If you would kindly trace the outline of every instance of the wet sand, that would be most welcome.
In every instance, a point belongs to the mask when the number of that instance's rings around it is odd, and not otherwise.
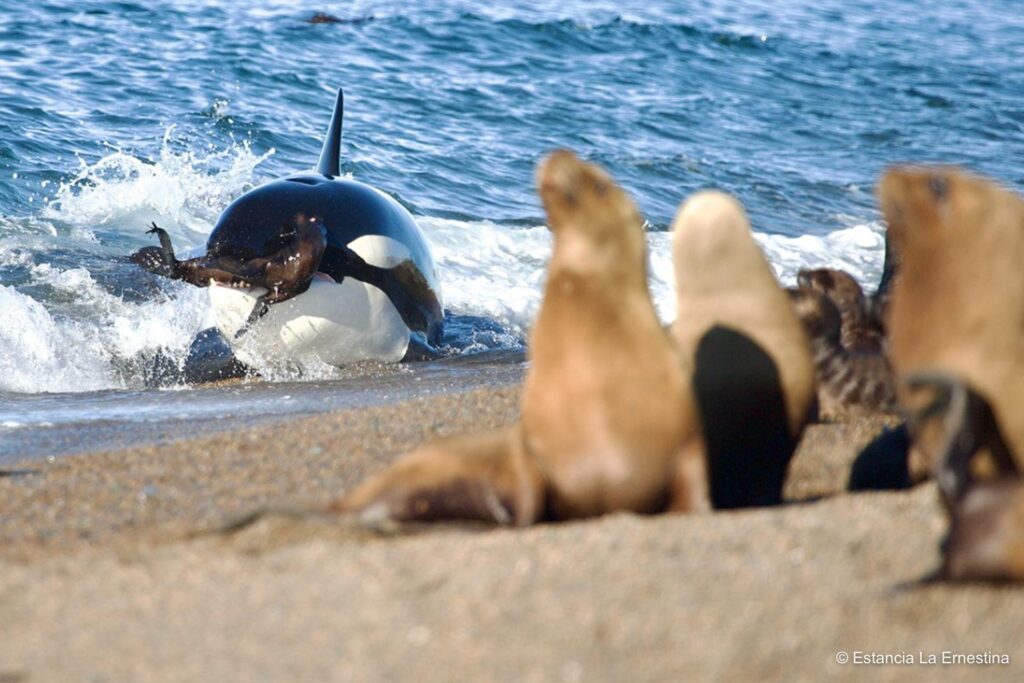
[[[466,391],[474,388],[508,386],[521,381],[525,366],[524,351],[512,349],[457,356],[429,362],[393,364],[361,363],[337,371],[337,379],[299,382],[271,382],[232,380],[197,387],[48,394],[0,394],[0,466],[23,459],[59,457],[70,454],[127,447],[236,430],[244,427],[272,424],[304,416],[350,408],[385,405],[412,398]]]
[[[429,395],[154,444],[3,466],[0,488],[0,681],[247,680],[485,680],[506,681],[815,680],[829,675],[845,680],[1020,680],[1024,672],[1024,588],[999,586],[922,586],[914,583],[936,566],[944,523],[931,484],[901,493],[844,494],[850,461],[891,418],[812,426],[804,436],[787,485],[788,504],[777,508],[690,516],[615,515],[595,520],[517,530],[454,525],[370,531],[338,518],[271,514],[231,534],[215,530],[261,506],[314,509],[429,436],[507,425],[517,418],[519,388],[515,384]],[[1009,654],[1010,666],[839,665],[839,651],[942,657],[942,652]]]

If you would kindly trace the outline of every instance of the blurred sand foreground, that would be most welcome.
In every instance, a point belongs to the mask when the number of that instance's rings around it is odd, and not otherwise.
[[[694,516],[615,515],[591,521],[517,529],[444,526],[375,533],[336,519],[270,516],[231,534],[203,533],[263,504],[317,506],[430,435],[508,424],[517,417],[518,388],[497,388],[346,411],[202,438],[6,467],[0,481],[0,681],[368,681],[391,680],[527,681],[796,680],[1023,680],[1024,676],[1024,588],[1008,586],[917,586],[912,583],[935,567],[944,523],[932,484],[905,493],[843,494],[851,458],[886,424],[881,419],[810,427],[791,468],[786,507]],[[1010,665],[837,664],[844,654],[870,653],[942,659],[943,653],[1010,655]]]

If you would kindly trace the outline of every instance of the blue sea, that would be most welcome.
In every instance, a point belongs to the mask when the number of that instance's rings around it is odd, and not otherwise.
[[[892,163],[937,161],[962,164],[1021,190],[1024,184],[1024,13],[1017,2],[884,0],[668,1],[469,2],[464,0],[318,2],[81,1],[56,3],[0,1],[0,404],[0,423],[16,428],[19,396],[49,394],[149,391],[155,358],[181,362],[193,337],[211,322],[205,291],[144,274],[123,257],[154,240],[143,232],[154,219],[186,250],[200,251],[221,209],[255,184],[314,166],[338,86],[346,91],[343,172],[392,194],[415,214],[434,249],[451,324],[444,348],[450,355],[521,346],[539,303],[550,239],[534,188],[534,166],[552,148],[567,147],[605,166],[631,192],[649,223],[653,296],[664,319],[674,317],[668,225],[679,202],[698,188],[718,187],[736,194],[748,208],[761,244],[783,282],[807,265],[836,265],[851,271],[870,289],[881,271],[883,229],[872,191],[880,170]],[[324,368],[269,379],[282,381],[330,379]]]

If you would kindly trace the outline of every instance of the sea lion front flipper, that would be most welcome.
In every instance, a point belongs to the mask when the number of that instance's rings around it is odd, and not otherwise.
[[[771,357],[750,337],[732,328],[716,325],[701,338],[696,349],[693,388],[703,429],[711,500],[716,509],[771,505],[781,503],[784,482],[797,441],[788,432],[786,407],[779,371]]]
[[[988,401],[960,379],[940,372],[912,374],[905,379],[912,397],[919,398],[922,391],[925,399],[910,415],[910,422],[916,434],[925,429],[937,429],[939,447],[936,453],[935,469],[941,497],[949,518],[949,530],[941,545],[942,564],[928,580],[1024,580],[1024,491],[1019,470],[1003,437]],[[973,460],[986,453],[993,470],[980,478]]]
[[[402,521],[472,520],[507,525],[526,525],[537,521],[543,514],[544,487],[541,476],[525,456],[518,427],[489,432],[442,439],[427,444],[406,455],[383,472],[331,504],[328,509],[332,512],[354,513],[367,522]]]
[[[983,452],[987,453],[991,461],[993,478],[1019,477],[1019,470],[1002,435],[991,407],[985,399],[955,377],[940,372],[930,373],[917,373],[907,376],[905,382],[912,395],[922,391],[928,392],[931,400],[911,412],[909,419],[911,431],[919,435],[932,420],[939,420],[940,439],[934,465],[937,482],[947,507],[959,503],[976,480],[971,464],[975,456]]]
[[[166,265],[162,248],[157,246],[145,246],[129,256],[129,260],[149,272],[158,275],[169,278],[174,278],[174,270]]]
[[[173,269],[177,262],[173,246],[169,234],[163,229],[157,226],[155,222],[151,222],[151,228],[147,230],[147,234],[156,234],[159,240],[161,253],[164,262],[167,267]]]
[[[160,241],[160,246],[146,246],[129,256],[129,260],[147,271],[164,277],[175,278],[176,274],[175,270],[177,263],[169,236],[163,229],[158,227],[154,221],[146,234],[157,234]]]

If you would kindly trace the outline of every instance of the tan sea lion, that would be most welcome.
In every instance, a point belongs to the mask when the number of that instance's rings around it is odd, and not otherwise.
[[[849,274],[841,270],[829,268],[803,269],[797,274],[797,282],[800,287],[815,290],[827,296],[837,308],[841,316],[840,339],[843,348],[852,351],[875,353],[882,350],[884,336],[881,324],[873,318],[867,299],[860,284]]]
[[[894,376],[890,364],[879,348],[874,351],[852,351],[841,342],[841,331],[844,325],[840,312],[833,299],[817,289],[801,287],[787,290],[798,317],[802,321],[810,339],[812,354],[816,369],[819,418],[828,419],[867,415],[879,412],[894,412],[898,406]]]
[[[530,365],[523,390],[521,423],[507,430],[432,442],[414,451],[331,506],[335,511],[360,513],[365,519],[424,520],[463,518],[518,524],[591,516],[614,511],[650,512],[706,510],[709,506],[700,431],[689,388],[689,374],[657,318],[648,290],[645,234],[642,221],[629,197],[598,167],[582,162],[568,151],[551,154],[539,168],[537,185],[555,237],[543,301],[529,339]]]
[[[928,396],[921,408],[911,413],[912,428],[917,432],[933,430],[939,435],[936,474],[941,499],[949,519],[949,530],[942,544],[942,564],[932,578],[939,580],[1024,580],[1024,478],[1005,440],[989,403],[972,388],[952,376],[938,372],[913,374],[907,378],[908,387],[918,396]],[[996,469],[979,477],[976,468],[978,457],[982,455]]]
[[[674,250],[678,295],[678,317],[671,329],[686,363],[694,366],[693,386],[702,422],[713,506],[734,507],[780,503],[787,466],[805,423],[810,417],[815,397],[815,372],[806,333],[759,247],[753,240],[745,211],[735,199],[720,192],[705,191],[692,196],[680,209],[674,223]]]
[[[878,192],[891,237],[901,253],[900,273],[892,292],[888,323],[890,359],[898,376],[939,370],[958,377],[989,402],[1011,451],[1020,466],[1024,452],[1024,345],[1024,200],[993,183],[950,167],[914,167],[891,169],[883,175]],[[917,466],[932,471],[941,447],[941,431],[926,428],[912,435],[924,461]],[[909,409],[917,409],[922,401],[908,384],[900,387],[900,402]]]

